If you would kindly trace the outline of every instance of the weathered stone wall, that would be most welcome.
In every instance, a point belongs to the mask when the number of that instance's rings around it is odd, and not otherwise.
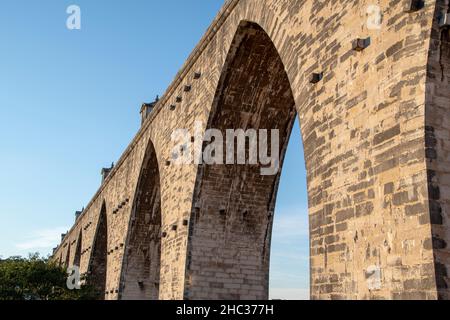
[[[450,265],[446,245],[449,241],[446,156],[449,139],[445,114],[450,93],[447,88],[448,42],[435,23],[438,12],[435,1],[425,1],[425,7],[416,12],[404,12],[405,1],[369,0],[314,1],[288,0],[233,0],[228,2],[107,179],[55,253],[54,258],[64,260],[70,246],[70,265],[74,261],[78,236],[82,230],[81,271],[86,272],[90,263],[102,206],[106,207],[107,237],[106,299],[119,299],[126,288],[126,251],[133,236],[130,228],[138,195],[156,187],[138,183],[142,176],[145,156],[150,144],[154,146],[159,170],[161,223],[160,299],[236,298],[266,298],[272,213],[278,182],[278,176],[264,179],[255,174],[257,168],[206,166],[178,166],[170,162],[172,155],[171,133],[178,128],[194,129],[195,121],[201,121],[203,130],[207,127],[227,128],[238,124],[256,128],[274,126],[283,129],[286,143],[290,133],[290,101],[294,103],[300,119],[308,177],[311,247],[311,286],[313,299],[432,299],[448,297],[446,268]],[[371,46],[360,52],[352,50],[353,39],[371,37]],[[381,28],[372,28],[374,4],[382,10]],[[310,84],[310,75],[323,72],[323,80]],[[264,80],[251,78],[259,72],[265,74]],[[262,29],[255,33],[249,25],[254,24]]]

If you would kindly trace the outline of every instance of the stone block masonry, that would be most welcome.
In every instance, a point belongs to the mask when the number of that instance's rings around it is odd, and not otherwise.
[[[258,165],[172,165],[171,133],[178,128],[193,129],[198,120],[204,124],[203,129],[279,129],[283,159],[295,117],[300,119],[307,173],[310,226],[311,295],[313,299],[449,299],[450,185],[450,116],[450,34],[447,26],[440,25],[441,17],[450,10],[444,0],[411,1],[329,0],[231,0],[226,3],[165,94],[146,117],[140,130],[55,252],[53,259],[67,265],[80,264],[81,271],[89,274],[108,299],[267,299],[271,236],[279,176],[261,176]]]

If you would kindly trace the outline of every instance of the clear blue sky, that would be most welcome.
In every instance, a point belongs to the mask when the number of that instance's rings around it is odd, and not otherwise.
[[[85,0],[50,0],[40,1],[18,0],[2,0],[0,15],[0,204],[0,256],[26,255],[30,252],[50,253],[59,240],[59,234],[69,229],[74,220],[74,212],[87,204],[100,185],[100,169],[118,159],[139,128],[139,109],[142,102],[151,100],[166,89],[223,4],[223,0],[170,0],[160,1],[138,0],[127,1]],[[281,183],[276,213],[272,250],[271,293],[273,298],[304,298],[309,288],[308,235],[306,181],[300,133],[297,125],[291,141]],[[66,27],[66,8],[73,3],[80,6],[82,13],[82,29],[69,31]]]

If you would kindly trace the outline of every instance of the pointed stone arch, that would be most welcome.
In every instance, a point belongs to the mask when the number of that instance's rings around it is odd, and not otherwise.
[[[70,266],[70,259],[71,251],[70,253],[71,249],[70,251],[71,247],[71,245],[72,244],[68,243],[67,248],[67,250],[64,264],[65,268],[69,268]]]
[[[272,173],[262,175],[263,165],[202,165],[199,170],[193,199],[188,247],[187,283],[193,285],[187,289],[186,299],[268,299],[269,264],[271,233],[277,192],[282,164],[292,128],[297,114],[289,80],[279,54],[266,32],[257,24],[245,21],[240,24],[231,46],[216,93],[214,104],[207,127],[220,130],[225,135],[227,129],[257,130],[258,137],[266,128],[269,142],[276,128],[279,134],[280,158],[278,171],[275,166]],[[278,152],[277,147],[269,143],[271,153]],[[245,148],[247,160],[250,151],[248,141]]]
[[[77,241],[76,249],[74,259],[73,265],[76,266],[80,267],[81,266],[81,262],[82,244],[82,231],[80,231]]]
[[[120,299],[127,300],[155,300],[159,299],[159,288],[161,261],[161,198],[160,176],[157,156],[152,142],[150,140],[146,151],[136,191],[129,228],[125,255],[121,278]]]
[[[89,270],[88,272],[89,276],[89,281],[98,291],[102,297],[104,297],[106,289],[107,272],[108,244],[108,223],[107,216],[106,203],[104,202],[101,209],[98,220],[93,247],[92,254],[90,259]]]

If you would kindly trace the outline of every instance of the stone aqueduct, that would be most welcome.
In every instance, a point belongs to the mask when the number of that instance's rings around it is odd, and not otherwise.
[[[284,155],[295,116],[300,118],[307,173],[310,225],[311,294],[313,299],[449,299],[450,243],[450,56],[449,29],[441,24],[449,8],[447,0],[425,0],[423,8],[418,1],[381,0],[231,0],[226,3],[165,94],[158,102],[117,164],[54,253],[53,259],[67,266],[79,265],[82,273],[90,273],[92,282],[105,294],[105,299],[267,299],[271,233],[279,176],[260,176],[258,166],[193,165],[177,166],[171,164],[171,134],[175,128],[192,128],[199,119],[206,128],[255,128],[280,129]],[[381,9],[381,28],[370,27],[370,10]],[[353,40],[369,38],[364,50],[353,50]]]

